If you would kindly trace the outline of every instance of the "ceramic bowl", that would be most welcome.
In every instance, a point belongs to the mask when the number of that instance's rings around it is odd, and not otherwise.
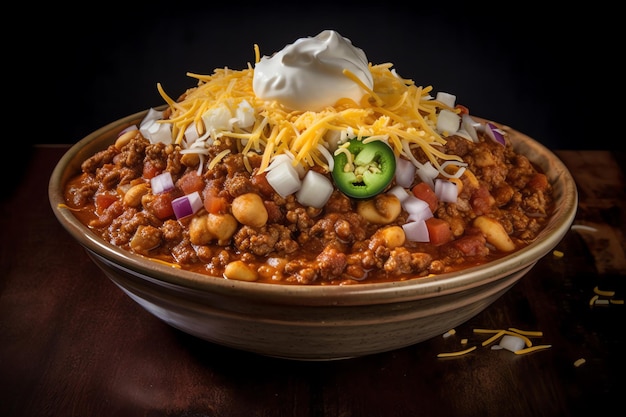
[[[155,316],[177,329],[214,343],[263,355],[300,360],[326,360],[357,357],[406,347],[442,334],[474,317],[506,292],[561,241],[573,222],[577,208],[577,191],[573,178],[561,161],[540,143],[523,134],[505,126],[517,151],[526,155],[546,173],[553,185],[555,200],[555,211],[546,227],[532,244],[521,250],[491,263],[459,272],[397,282],[334,286],[283,285],[227,280],[221,277],[210,277],[169,267],[130,253],[108,243],[96,235],[74,217],[71,211],[58,206],[63,203],[63,187],[67,180],[79,172],[81,162],[113,142],[121,130],[140,121],[147,112],[140,112],[114,122],[92,133],[71,147],[58,163],[51,176],[49,184],[49,199],[54,213],[65,230],[83,246],[87,253],[106,275],[130,297]]]

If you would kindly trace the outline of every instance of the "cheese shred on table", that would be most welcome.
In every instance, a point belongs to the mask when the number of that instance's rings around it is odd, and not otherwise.
[[[317,164],[326,168],[327,154],[320,150],[320,145],[333,151],[342,133],[349,132],[358,137],[377,136],[386,138],[396,155],[406,155],[407,151],[416,147],[421,148],[433,166],[442,171],[441,160],[463,165],[461,157],[446,154],[439,149],[447,140],[436,132],[437,111],[444,108],[455,111],[431,96],[432,87],[417,87],[412,80],[400,78],[391,68],[392,64],[369,65],[374,81],[374,88],[366,93],[360,103],[345,98],[320,111],[291,111],[276,101],[260,99],[253,91],[254,68],[249,64],[247,69],[241,70],[217,68],[212,75],[186,74],[198,80],[197,86],[187,90],[178,102],[167,95],[161,85],[157,85],[158,91],[171,109],[171,116],[164,122],[171,123],[174,142],[190,149],[201,149],[184,143],[187,129],[195,127],[199,137],[208,134],[202,117],[209,111],[229,111],[234,115],[242,103],[250,106],[254,113],[254,121],[250,126],[240,127],[236,124],[211,132],[217,137],[224,135],[239,141],[240,151],[244,156],[251,151],[262,153],[261,173],[267,168],[275,155],[286,153],[307,169]],[[257,63],[259,59],[258,48],[255,44]],[[346,77],[355,78],[349,72]]]

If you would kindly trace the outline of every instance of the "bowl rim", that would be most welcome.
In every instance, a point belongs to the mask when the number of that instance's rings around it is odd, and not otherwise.
[[[123,117],[92,132],[76,143],[62,156],[52,171],[48,186],[48,195],[52,210],[63,228],[84,248],[129,271],[136,271],[157,281],[189,289],[247,298],[283,304],[314,305],[350,305],[381,304],[441,296],[495,281],[535,263],[553,249],[564,237],[574,220],[578,207],[578,194],[575,182],[569,170],[557,156],[541,143],[512,128],[491,120],[473,116],[477,120],[482,122],[489,121],[508,133],[516,151],[525,153],[529,150],[540,156],[540,160],[529,159],[540,167],[548,176],[553,185],[557,179],[563,187],[555,191],[555,204],[552,219],[533,242],[524,248],[489,263],[459,271],[398,281],[375,283],[356,283],[352,285],[309,285],[251,282],[232,280],[174,268],[112,245],[101,238],[80,222],[64,204],[63,187],[69,177],[77,173],[80,163],[96,151],[84,151],[92,142],[101,143],[97,150],[103,149],[114,141],[120,131],[139,122],[147,113],[149,109]],[[70,172],[66,170],[71,167],[76,171]],[[171,274],[173,268],[177,274]]]

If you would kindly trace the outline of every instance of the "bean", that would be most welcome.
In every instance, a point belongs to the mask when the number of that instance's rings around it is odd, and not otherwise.
[[[225,267],[224,276],[229,279],[235,280],[248,281],[256,281],[258,278],[258,274],[256,270],[250,267],[241,260],[237,260],[230,263]]]
[[[357,205],[357,213],[361,215],[366,220],[372,223],[379,224],[389,224],[396,220],[396,219],[401,212],[401,204],[399,199],[393,194],[380,194],[371,199],[359,201]]]
[[[261,227],[265,225],[268,219],[268,213],[263,201],[259,195],[254,193],[246,193],[235,198],[232,203],[231,209],[234,217],[242,224],[253,227]]]
[[[131,187],[124,195],[124,204],[130,207],[138,207],[141,203],[143,196],[148,193],[150,189],[147,183],[141,183]]]
[[[473,223],[484,235],[487,241],[499,250],[506,252],[509,252],[515,250],[515,245],[500,222],[493,218],[482,215],[476,218]]]

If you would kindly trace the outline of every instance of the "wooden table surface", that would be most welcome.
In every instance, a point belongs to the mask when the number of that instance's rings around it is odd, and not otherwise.
[[[13,178],[4,178],[5,189],[1,203],[2,244],[0,258],[0,416],[152,416],[243,416],[370,416],[594,416],[623,408],[626,344],[624,324],[626,267],[625,153],[604,151],[555,151],[573,173],[579,189],[579,209],[575,223],[592,227],[591,231],[571,229],[557,248],[564,256],[546,255],[527,275],[489,308],[456,329],[454,337],[437,337],[403,349],[360,358],[323,362],[301,362],[264,357],[211,344],[178,331],[149,314],[106,278],[58,223],[48,203],[47,184],[53,168],[68,146],[33,146],[25,171]],[[436,354],[457,348],[461,337],[476,341],[475,328],[501,329],[510,327],[544,332],[539,342],[553,347],[525,355],[485,347],[463,356],[441,359]],[[615,291],[615,295],[598,297],[606,304],[591,304],[596,289]],[[586,362],[576,367],[579,358]]]

